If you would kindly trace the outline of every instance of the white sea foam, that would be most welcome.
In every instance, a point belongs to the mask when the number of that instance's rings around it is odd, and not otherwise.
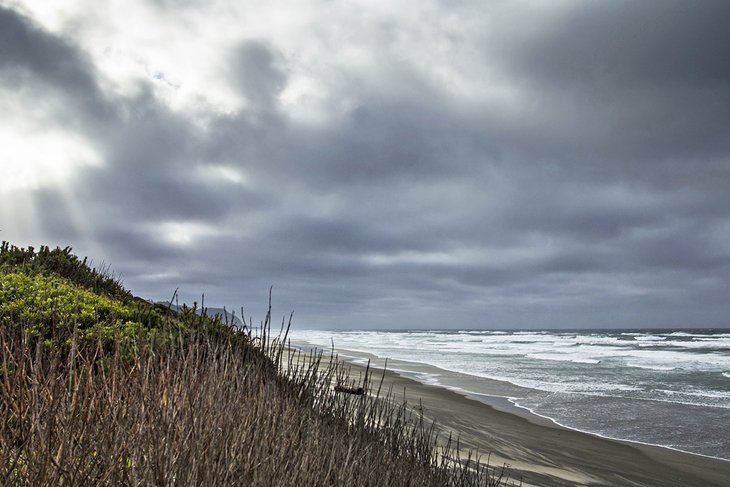
[[[439,379],[440,375],[435,373],[415,372],[407,369],[397,368],[390,368],[390,370],[404,376],[412,378],[417,381],[429,385],[439,385],[441,384]]]
[[[730,339],[718,338],[694,338],[690,341],[683,341],[669,340],[659,343],[648,341],[641,341],[638,345],[643,347],[648,346],[670,347],[694,349],[704,348],[708,349],[719,348],[730,348]]]
[[[627,364],[628,366],[642,369],[658,371],[669,371],[676,370],[676,367],[660,365],[654,365],[635,363],[628,362]]]
[[[581,358],[578,358],[570,360],[575,363],[594,364],[599,364],[601,361],[597,359],[584,358],[580,359]]]
[[[326,349],[330,348],[330,338],[334,336],[336,347],[369,352],[379,356],[422,362],[469,374],[503,378],[522,385],[527,377],[537,381],[544,380],[545,371],[530,365],[530,359],[563,363],[565,380],[570,380],[571,371],[568,364],[578,367],[586,365],[596,365],[602,368],[623,366],[657,372],[668,372],[679,369],[686,371],[704,371],[727,372],[730,368],[730,355],[719,353],[709,354],[701,351],[730,344],[724,339],[697,333],[679,332],[667,333],[671,341],[655,333],[625,332],[620,334],[539,332],[482,332],[470,330],[457,333],[427,332],[305,332],[305,339]],[[623,340],[620,336],[632,336],[634,340]],[[693,340],[679,340],[684,337]]]
[[[649,335],[643,335],[635,334],[634,336],[634,340],[639,341],[663,341],[667,339],[667,337],[665,336]]]
[[[440,364],[452,357],[468,355],[471,362],[477,356],[486,358],[490,356],[519,357],[579,363],[625,363],[650,370],[665,370],[679,368],[690,370],[729,370],[730,358],[727,354],[699,355],[694,351],[709,350],[716,348],[730,347],[730,340],[692,334],[704,340],[678,340],[679,333],[672,333],[673,340],[621,340],[618,335],[608,336],[591,333],[583,335],[537,332],[502,333],[469,331],[464,333],[412,332],[401,333],[381,332],[352,332],[338,334],[336,342],[337,347],[374,352],[381,355],[397,358],[421,360],[430,354],[442,354],[450,357],[437,357]],[[309,339],[325,348],[329,348],[331,331],[319,336],[315,333]],[[655,338],[657,334],[645,335],[645,338]],[[632,333],[635,339],[640,336],[636,333]]]

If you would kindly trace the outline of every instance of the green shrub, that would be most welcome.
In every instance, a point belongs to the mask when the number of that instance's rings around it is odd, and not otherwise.
[[[72,318],[83,328],[113,317],[129,318],[130,314],[129,308],[119,302],[78,287],[63,278],[41,275],[29,275],[17,272],[0,275],[0,309],[3,315],[21,321],[38,323]]]
[[[67,279],[80,286],[97,293],[129,300],[133,296],[123,288],[120,281],[110,275],[109,268],[104,266],[100,269],[90,267],[88,258],[80,259],[72,253],[71,247],[51,249],[47,246],[41,246],[39,250],[35,251],[34,247],[23,248],[14,246],[4,240],[0,246],[0,271],[13,272],[20,271],[27,274],[54,274]]]
[[[135,321],[135,314],[131,308],[120,301],[94,293],[75,285],[67,280],[56,276],[40,275],[29,275],[18,272],[0,274],[0,318],[4,324],[24,326],[30,328],[33,334],[39,336],[47,336],[54,327],[64,327],[72,331],[74,326],[90,334],[99,326],[110,328],[105,334],[113,333],[115,329],[130,329],[129,323]]]

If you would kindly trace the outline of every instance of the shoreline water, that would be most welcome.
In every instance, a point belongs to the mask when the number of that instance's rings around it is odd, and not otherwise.
[[[596,334],[592,331],[577,335],[551,332],[517,332],[513,333],[416,331],[408,332],[332,332],[339,351],[357,360],[370,360],[382,366],[384,357],[390,357],[388,367],[424,383],[438,385],[467,394],[499,396],[512,403],[497,406],[519,415],[537,416],[566,428],[609,439],[662,447],[710,458],[730,460],[730,384],[724,373],[730,366],[730,334],[722,333],[712,342],[705,336],[667,331],[661,336],[651,333],[632,333]],[[307,331],[299,336],[312,338],[309,343],[319,345],[328,332]],[[665,366],[668,359],[674,360],[672,371],[645,370],[634,365]],[[582,360],[592,357],[600,358],[600,364],[573,363],[576,357]],[[715,346],[716,353],[705,353],[707,346]],[[495,403],[494,399],[483,397],[487,403]],[[662,347],[655,345],[664,339]]]
[[[472,391],[464,388],[446,385],[434,380],[424,380],[419,373],[400,368],[393,368],[389,366],[388,370],[401,376],[423,384],[452,391],[465,397],[482,402],[499,411],[520,416],[531,422],[573,431],[611,441],[635,445],[665,449],[681,453],[730,463],[730,459],[688,451],[664,445],[613,437],[569,426],[561,423],[555,419],[537,412],[516,402],[519,398],[512,396],[505,396]],[[360,366],[364,366],[363,358],[358,356],[364,352],[344,349],[338,351],[339,357],[349,364]],[[413,363],[413,365],[426,365],[435,369],[440,370],[444,373],[463,374],[457,371],[446,370],[430,364]],[[488,378],[488,380],[497,383],[501,382],[506,384],[510,387],[522,387],[522,386],[498,379]],[[372,367],[382,370],[378,365],[371,364]],[[396,363],[407,363],[407,361],[399,360]],[[374,356],[370,358],[380,358]]]
[[[730,478],[730,461],[656,445],[610,438],[563,426],[551,419],[543,417],[515,404],[505,393],[515,386],[495,380],[483,381],[484,388],[478,392],[441,384],[434,374],[458,378],[459,373],[441,370],[429,365],[389,359],[385,375],[385,384],[396,392],[403,390],[403,397],[412,405],[422,403],[427,418],[434,420],[445,431],[460,435],[460,441],[465,448],[491,454],[491,465],[507,464],[524,485],[605,486],[625,485],[638,486],[724,486]],[[382,370],[385,361],[366,352],[336,349],[339,357],[361,373],[369,359],[371,369]],[[303,343],[294,344],[306,348],[311,348]]]

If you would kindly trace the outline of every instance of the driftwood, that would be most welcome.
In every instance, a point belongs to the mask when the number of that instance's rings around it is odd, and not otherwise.
[[[337,392],[341,392],[356,395],[361,395],[365,392],[363,387],[347,387],[342,385],[338,385],[333,388]]]

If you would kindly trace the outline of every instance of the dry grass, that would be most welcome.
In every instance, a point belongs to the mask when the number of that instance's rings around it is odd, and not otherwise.
[[[64,347],[50,347],[17,327],[0,328],[2,375],[0,379],[0,478],[5,485],[53,486],[58,485],[298,485],[508,485],[502,473],[472,460],[460,460],[453,441],[439,446],[435,428],[381,392],[369,373],[354,384],[343,364],[317,353],[285,353],[282,339],[271,339],[268,324],[261,335],[244,340],[214,338],[199,332],[179,341],[141,338],[131,354],[118,345],[79,348],[73,336]],[[360,395],[335,392],[333,385],[361,386],[366,393]]]

